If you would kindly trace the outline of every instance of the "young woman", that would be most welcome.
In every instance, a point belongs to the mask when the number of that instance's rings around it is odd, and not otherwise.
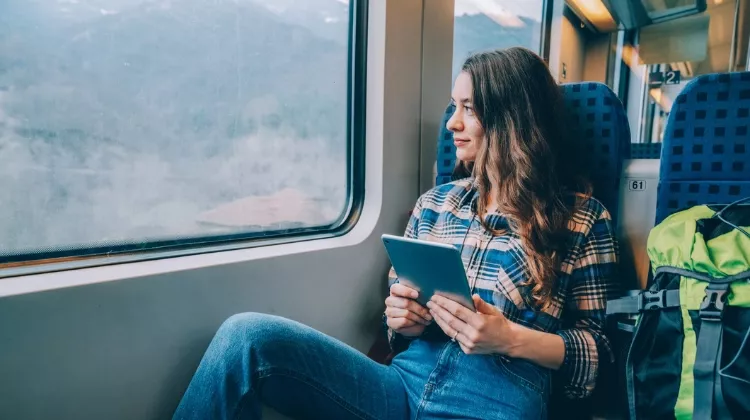
[[[433,188],[417,200],[405,236],[453,244],[461,249],[477,313],[445,298],[434,297],[426,308],[416,302],[417,292],[399,283],[391,271],[392,283],[384,314],[392,347],[399,353],[389,366],[378,364],[352,348],[304,325],[279,317],[253,313],[234,315],[222,325],[209,347],[173,418],[178,419],[260,419],[262,403],[295,418],[346,419],[405,419],[410,418],[545,419],[552,371],[564,382],[564,390],[572,397],[587,396],[595,385],[598,363],[612,358],[603,330],[605,301],[616,293],[614,278],[617,248],[608,211],[588,194],[588,184],[580,175],[573,144],[565,141],[560,91],[540,57],[525,49],[513,48],[474,55],[465,62],[451,95],[457,109],[446,125],[454,134],[460,171],[470,177]]]

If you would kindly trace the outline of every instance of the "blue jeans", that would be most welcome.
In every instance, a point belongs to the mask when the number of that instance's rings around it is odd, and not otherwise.
[[[387,366],[378,364],[356,350],[311,328],[287,319],[263,314],[249,313],[232,316],[221,327],[212,341],[174,415],[175,420],[200,419],[260,419],[262,403],[294,418],[335,419],[545,419],[549,390],[549,371],[529,362],[490,355],[465,355],[454,342],[415,340]]]

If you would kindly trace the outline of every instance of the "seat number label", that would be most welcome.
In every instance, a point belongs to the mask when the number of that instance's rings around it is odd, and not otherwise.
[[[629,189],[632,191],[642,191],[646,189],[647,184],[645,180],[633,180],[629,182]]]

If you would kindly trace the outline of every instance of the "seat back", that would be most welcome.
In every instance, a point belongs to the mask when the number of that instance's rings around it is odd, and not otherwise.
[[[619,186],[623,160],[628,157],[630,145],[630,129],[623,105],[611,89],[602,83],[593,82],[561,84],[566,116],[566,123],[570,133],[570,140],[579,141],[587,155],[595,197],[602,202],[616,220],[618,210]],[[447,106],[438,140],[437,167],[436,185],[450,182],[456,162],[452,133],[446,128],[447,121],[455,110],[454,106]]]
[[[699,204],[715,204],[728,203],[750,195],[750,72],[702,75],[691,81],[675,99],[665,129],[661,158],[660,177],[657,201],[656,224],[673,213]]]
[[[630,149],[630,159],[653,159],[657,160],[660,159],[661,153],[662,143],[632,143]]]

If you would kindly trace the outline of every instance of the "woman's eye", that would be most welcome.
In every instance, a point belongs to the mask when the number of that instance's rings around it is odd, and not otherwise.
[[[465,105],[465,109],[468,115],[473,115],[474,111],[474,109],[472,107],[466,106]]]

